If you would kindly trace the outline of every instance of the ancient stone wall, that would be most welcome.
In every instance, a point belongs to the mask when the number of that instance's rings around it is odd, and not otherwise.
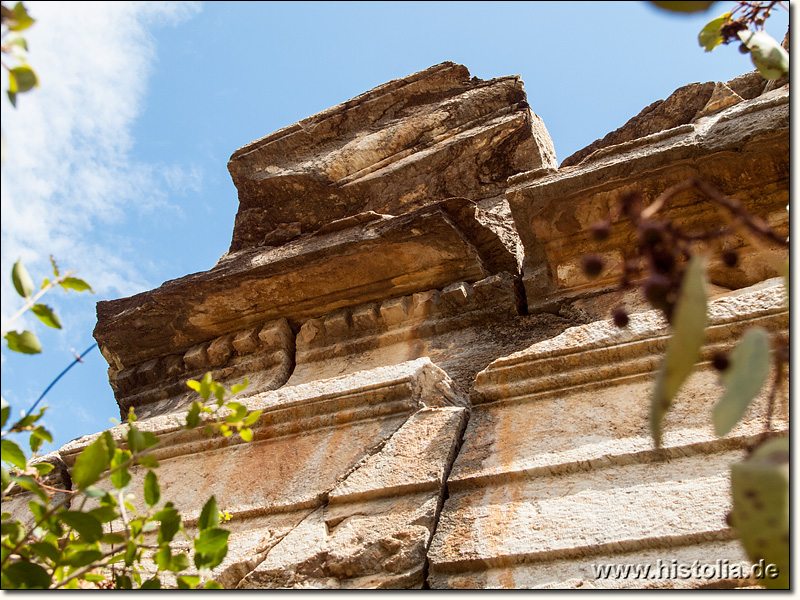
[[[731,434],[718,440],[710,429],[710,408],[721,392],[709,363],[713,351],[730,348],[745,328],[757,323],[773,331],[788,330],[788,310],[771,254],[736,237],[740,263],[734,270],[712,262],[710,324],[701,362],[667,419],[664,449],[655,450],[648,429],[649,392],[670,330],[637,294],[615,290],[616,270],[589,280],[579,266],[585,253],[599,252],[613,265],[633,238],[624,218],[613,222],[610,238],[598,246],[586,232],[625,193],[635,188],[650,200],[678,181],[698,176],[738,199],[782,233],[788,233],[789,85],[770,90],[755,72],[726,83],[694,84],[647,108],[625,126],[558,165],[545,125],[529,106],[519,77],[480,81],[459,65],[445,63],[375,89],[236,150],[228,164],[241,201],[229,252],[212,268],[129,298],[99,303],[95,336],[110,366],[109,377],[123,416],[134,406],[142,428],[162,434],[172,430],[193,399],[184,382],[208,372],[228,385],[250,377],[243,404],[264,411],[253,428],[254,442],[187,431],[156,451],[162,488],[192,523],[209,494],[232,516],[229,555],[213,574],[229,588],[317,587],[334,588],[694,587],[725,583],[698,579],[630,581],[594,578],[592,563],[746,561],[724,517],[729,509],[728,468],[763,429],[763,397]],[[689,190],[676,198],[668,214],[685,225],[709,225],[721,219],[713,207]],[[67,467],[95,437],[86,435],[58,451]],[[621,304],[632,313],[629,326],[618,330],[609,319],[609,308]],[[788,415],[780,414],[777,428],[788,429]],[[121,441],[124,425],[111,431]]]

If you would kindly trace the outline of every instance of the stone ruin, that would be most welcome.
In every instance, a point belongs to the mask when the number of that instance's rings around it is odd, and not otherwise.
[[[637,188],[649,199],[690,176],[704,179],[789,235],[789,85],[768,84],[754,71],[731,81],[686,85],[558,166],[549,133],[529,105],[519,76],[480,81],[459,65],[447,62],[384,85],[249,144],[233,153],[228,166],[240,199],[230,249],[214,267],[135,296],[98,304],[97,338],[123,418],[134,406],[141,428],[162,434],[176,430],[176,421],[197,396],[184,383],[207,372],[228,386],[250,378],[241,402],[262,412],[251,442],[188,431],[156,451],[162,489],[192,523],[210,494],[231,517],[228,556],[212,575],[227,588],[452,588],[723,587],[731,582],[703,579],[596,579],[593,564],[749,562],[725,519],[729,506],[728,468],[762,432],[767,398],[760,398],[729,436],[715,437],[709,413],[721,390],[709,361],[713,351],[731,348],[745,328],[757,323],[773,331],[788,331],[789,313],[773,256],[737,237],[738,267],[710,263],[710,322],[702,359],[666,420],[664,449],[655,450],[648,428],[649,392],[670,331],[637,293],[617,291],[618,270],[590,280],[581,269],[582,256],[598,251],[613,265],[633,237],[622,219],[598,247],[587,231],[624,193]],[[690,190],[675,198],[668,214],[682,223],[702,225],[719,221],[717,210]],[[84,436],[58,451],[67,467],[96,436]],[[618,330],[609,319],[610,308],[621,304],[632,314],[629,327]],[[788,430],[788,413],[777,416],[778,429]],[[123,440],[124,425],[111,431]]]

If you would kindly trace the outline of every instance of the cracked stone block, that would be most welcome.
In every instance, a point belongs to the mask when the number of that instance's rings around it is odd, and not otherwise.
[[[444,495],[444,482],[456,453],[469,411],[468,399],[441,370],[427,358],[238,398],[248,409],[264,411],[252,428],[255,440],[247,444],[237,436],[205,435],[201,429],[182,432],[154,451],[161,489],[189,521],[189,531],[208,497],[214,494],[219,508],[232,514],[229,557],[215,570],[227,587],[419,587],[424,583],[425,557]],[[139,429],[161,435],[175,430],[174,421],[183,419],[183,412],[138,420]],[[72,468],[78,454],[100,434],[77,439],[59,450],[64,462]],[[147,469],[133,468],[131,489],[141,489]],[[127,434],[125,425],[109,430],[117,443],[123,444]],[[142,497],[133,501],[144,510]]]
[[[487,587],[520,588],[575,587],[583,577],[594,587],[620,587],[621,582],[588,577],[593,562],[639,563],[655,553],[666,563],[717,546],[726,552],[712,557],[736,562],[744,559],[741,550],[727,543],[736,537],[724,518],[730,507],[729,463],[746,456],[747,448],[761,438],[768,404],[769,386],[765,387],[732,432],[722,439],[715,436],[709,415],[722,390],[710,361],[715,351],[729,351],[748,327],[761,326],[772,332],[788,332],[789,316],[782,280],[775,279],[710,301],[706,344],[699,365],[679,393],[665,420],[664,448],[655,450],[649,430],[650,392],[670,332],[660,313],[653,311],[631,315],[628,327],[620,330],[609,319],[571,328],[559,335],[493,362],[477,376],[472,397],[473,409],[460,452],[447,481],[449,495],[429,551],[431,588]],[[695,575],[680,581],[661,580],[659,585],[693,587],[711,582]],[[778,432],[788,433],[788,412],[783,408],[772,423]],[[652,581],[627,581],[628,586],[657,585]],[[558,565],[571,564],[561,573]]]

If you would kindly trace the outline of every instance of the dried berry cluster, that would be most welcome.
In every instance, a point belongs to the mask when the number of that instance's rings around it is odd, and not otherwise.
[[[671,322],[678,299],[686,264],[700,241],[716,249],[723,264],[734,269],[740,261],[736,250],[724,247],[723,240],[736,230],[744,230],[755,238],[788,247],[788,242],[761,219],[749,213],[738,200],[726,196],[704,181],[689,179],[667,190],[647,207],[640,193],[635,191],[624,194],[620,199],[619,205],[604,219],[591,227],[590,234],[593,240],[601,243],[610,237],[612,223],[621,219],[629,221],[635,233],[635,243],[625,251],[618,289],[627,290],[639,285],[645,297],[653,308],[662,311],[667,321]],[[729,218],[730,225],[706,231],[686,231],[668,217],[657,218],[658,214],[672,197],[692,188],[722,208]],[[586,275],[593,278],[599,276],[605,268],[604,260],[597,253],[583,257],[583,270]],[[626,327],[630,320],[624,308],[617,307],[612,312],[613,320],[618,327]],[[727,368],[727,356],[719,355],[713,359],[714,366],[720,370]]]

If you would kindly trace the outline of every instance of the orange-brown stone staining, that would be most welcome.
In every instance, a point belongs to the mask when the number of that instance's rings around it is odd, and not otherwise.
[[[694,588],[709,581],[660,577],[648,580],[597,579],[591,565],[728,560],[739,565],[747,560],[723,517],[729,508],[728,466],[761,436],[767,410],[766,389],[724,439],[714,436],[709,415],[722,390],[710,363],[715,352],[730,350],[747,327],[758,325],[777,335],[788,332],[789,314],[778,272],[786,254],[781,248],[764,252],[738,231],[723,242],[739,256],[735,268],[710,260],[709,323],[699,364],[665,418],[664,448],[654,449],[648,423],[650,392],[671,331],[640,293],[616,290],[620,261],[636,238],[624,218],[610,223],[607,240],[595,243],[587,231],[627,192],[638,189],[648,201],[687,177],[701,177],[788,236],[789,86],[766,84],[756,76],[685,86],[558,166],[543,121],[531,111],[519,76],[478,81],[461,65],[445,63],[380,87],[251,143],[233,154],[228,165],[240,199],[230,250],[214,267],[130,298],[99,303],[96,335],[122,415],[134,406],[140,428],[170,439],[156,449],[162,493],[186,515],[189,532],[209,495],[230,515],[229,555],[212,575],[227,588]],[[195,395],[184,383],[208,373],[228,387],[248,377],[250,384],[235,400],[263,413],[252,426],[253,442],[194,430],[175,433]],[[665,212],[683,227],[718,227],[725,217],[692,191],[676,195]],[[66,471],[95,436],[84,436],[58,451]],[[608,267],[597,279],[587,279],[581,262],[588,253],[600,254]],[[780,402],[772,420],[777,432],[788,432],[788,408]],[[607,317],[620,305],[630,320],[621,330]],[[127,437],[124,424],[109,431],[121,445]],[[9,500],[13,512],[25,507],[24,494]],[[146,470],[138,469],[131,487],[140,486]]]

